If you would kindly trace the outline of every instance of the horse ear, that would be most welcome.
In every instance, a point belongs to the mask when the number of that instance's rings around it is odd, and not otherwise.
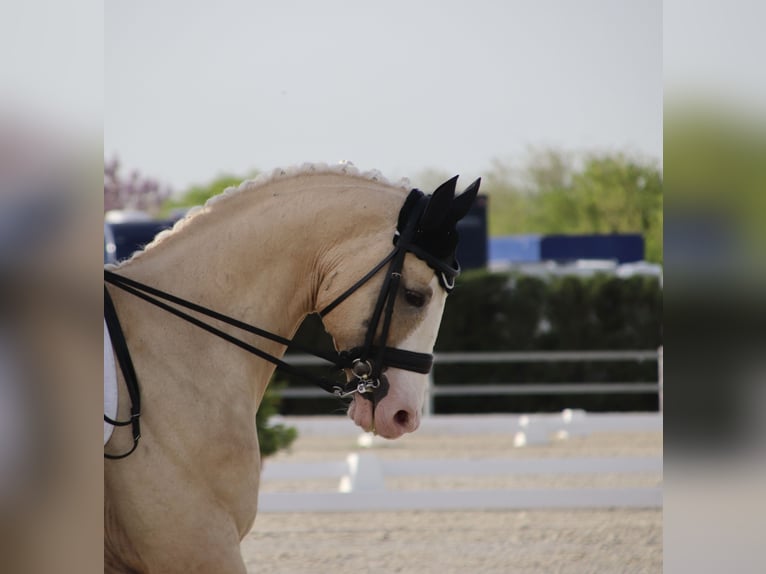
[[[450,207],[453,201],[458,177],[457,175],[441,184],[433,193],[430,198],[420,222],[420,227],[425,231],[437,229],[443,224],[447,216],[450,211]]]
[[[458,196],[453,201],[449,211],[450,219],[456,223],[466,215],[470,209],[478,193],[481,181],[481,178],[478,178],[472,183]]]
[[[417,189],[413,189],[408,195],[403,206],[402,207],[399,214],[397,226],[397,231],[400,232],[404,229],[414,207],[425,194],[421,191]]]

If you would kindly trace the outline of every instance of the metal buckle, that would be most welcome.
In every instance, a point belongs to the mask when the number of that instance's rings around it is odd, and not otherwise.
[[[352,363],[352,371],[355,377],[360,380],[366,380],[372,373],[373,369],[371,364],[368,360],[363,361],[360,359],[355,359]]]
[[[343,391],[343,388],[342,388],[338,386],[334,387],[334,392],[333,394],[339,398],[343,399],[348,397],[352,395],[357,392],[358,392],[358,389],[354,389],[350,391],[346,392]]]
[[[364,380],[359,382],[357,386],[357,390],[360,394],[364,394],[372,391],[380,387],[380,382],[379,378],[374,380],[368,381]]]
[[[334,387],[334,395],[340,398],[346,398],[351,396],[355,393],[363,394],[370,393],[379,388],[381,384],[380,379],[368,380],[366,377],[357,377],[357,387],[349,391],[344,391],[343,387],[337,386]]]

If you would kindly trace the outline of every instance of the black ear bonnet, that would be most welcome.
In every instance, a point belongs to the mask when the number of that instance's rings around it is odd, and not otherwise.
[[[460,196],[454,196],[458,175],[438,187],[430,196],[417,189],[411,191],[400,211],[393,243],[397,245],[401,234],[412,217],[419,217],[415,234],[406,249],[425,261],[436,273],[441,285],[449,292],[454,286],[454,280],[460,272],[460,266],[455,255],[459,237],[456,227],[459,220],[463,218],[470,208],[478,192],[480,179],[475,180]]]

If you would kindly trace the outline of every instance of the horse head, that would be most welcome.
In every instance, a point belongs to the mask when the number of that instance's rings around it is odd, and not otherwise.
[[[347,374],[352,401],[348,413],[358,426],[387,438],[395,438],[417,429],[425,397],[433,350],[447,297],[460,270],[455,254],[458,241],[457,223],[469,210],[479,190],[480,180],[475,180],[461,195],[455,196],[457,175],[442,184],[429,196],[416,189],[409,193],[395,220],[384,221],[386,216],[377,216],[382,225],[371,225],[357,237],[352,249],[333,254],[341,261],[320,287],[319,308],[326,330],[332,335],[337,349],[348,357]],[[328,284],[341,274],[360,279],[339,293]]]

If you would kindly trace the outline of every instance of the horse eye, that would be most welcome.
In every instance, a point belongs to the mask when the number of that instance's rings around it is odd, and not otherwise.
[[[426,296],[422,293],[416,291],[410,290],[405,290],[404,295],[406,302],[410,305],[417,308],[423,307],[426,301]]]

